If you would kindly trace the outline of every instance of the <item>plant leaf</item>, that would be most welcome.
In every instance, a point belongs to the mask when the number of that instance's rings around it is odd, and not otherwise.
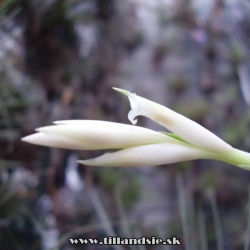
[[[162,131],[158,132],[161,133],[175,139],[188,144],[190,145],[190,143],[189,143],[179,136],[175,134],[166,132],[160,132]]]

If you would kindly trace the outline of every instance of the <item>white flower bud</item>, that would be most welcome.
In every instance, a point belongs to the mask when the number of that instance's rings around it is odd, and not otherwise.
[[[43,127],[36,129],[39,133],[25,137],[21,140],[39,145],[63,148],[85,150],[117,149],[130,147],[147,144],[162,142],[174,142],[177,140],[152,130],[142,127],[110,122],[93,120],[73,120],[69,121],[54,122],[58,125],[56,125]]]
[[[79,163],[87,165],[100,166],[122,167],[139,166],[147,166],[168,164],[204,158],[209,159],[214,159],[214,154],[189,146],[185,144],[157,143],[157,144],[144,145],[125,149],[112,153],[107,153],[98,157],[91,159],[78,161]]]
[[[224,153],[232,149],[232,147],[214,134],[195,122],[182,115],[179,114],[161,105],[131,93],[125,90],[117,88],[113,88],[116,90],[128,96],[131,106],[131,110],[128,115],[129,120],[134,124],[138,121],[133,119],[140,115],[145,116],[160,124],[168,129],[172,132],[176,134],[189,143],[200,148],[209,150],[213,152]]]
[[[113,88],[116,90],[128,96],[131,106],[131,110],[128,115],[129,120],[134,124],[136,123],[135,117],[139,115],[145,116],[157,122],[165,127],[175,134],[160,133],[152,130],[137,126],[94,120],[68,120],[55,122],[56,125],[39,128],[37,129],[38,133],[21,138],[23,141],[39,145],[77,150],[123,149],[117,152],[108,153],[93,159],[79,161],[78,163],[96,166],[134,166],[157,165],[168,164],[197,159],[212,159],[227,162],[242,168],[250,170],[250,154],[234,148],[197,123],[161,105],[121,89]]]

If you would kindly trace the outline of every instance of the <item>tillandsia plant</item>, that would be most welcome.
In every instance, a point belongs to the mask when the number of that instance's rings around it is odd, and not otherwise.
[[[43,127],[36,129],[37,133],[22,138],[23,141],[39,145],[77,150],[93,150],[116,149],[122,149],[116,152],[108,153],[92,159],[77,161],[82,164],[97,166],[143,166],[168,164],[191,160],[202,159],[210,159],[222,161],[232,164],[245,169],[250,170],[250,154],[234,148],[218,137],[197,123],[169,109],[168,108],[122,89],[114,88],[128,97],[131,105],[131,110],[128,114],[128,119],[135,125],[137,121],[135,117],[141,115],[149,118],[170,130],[172,133],[154,131],[143,127],[96,120],[67,120],[54,122],[55,125]]]

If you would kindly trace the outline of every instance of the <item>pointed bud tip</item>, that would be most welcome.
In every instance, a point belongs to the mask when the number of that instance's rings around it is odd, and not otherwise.
[[[35,140],[36,138],[38,134],[39,133],[34,133],[36,134],[32,134],[21,138],[21,142],[22,141],[29,143],[33,143],[34,142],[34,138]]]
[[[53,124],[58,125],[73,125],[71,124],[75,125],[79,124],[82,125],[82,122],[86,122],[86,120],[61,120],[57,121],[54,121]]]
[[[77,160],[77,163],[84,165],[90,165],[92,164],[89,164],[89,160]]]
[[[36,128],[35,131],[38,132],[43,132],[47,130],[43,128],[45,127],[38,127],[40,128]]]
[[[128,96],[132,94],[130,92],[120,88],[113,87],[113,89],[127,96]]]
[[[49,132],[53,132],[57,127],[58,126],[51,125],[50,126],[46,126],[40,127],[35,129],[35,131],[40,132],[46,132],[44,133]]]
[[[26,137],[22,137],[21,140],[22,141],[27,142],[28,141],[28,137],[30,136],[24,136]]]

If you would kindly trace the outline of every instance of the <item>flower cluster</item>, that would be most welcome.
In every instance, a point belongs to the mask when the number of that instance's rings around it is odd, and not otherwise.
[[[121,149],[119,151],[105,154],[96,158],[85,160],[79,160],[79,163],[88,165],[99,166],[134,166],[157,165],[167,164],[198,159],[212,159],[222,161],[250,170],[250,154],[232,147],[224,141],[197,123],[169,109],[168,108],[122,89],[114,88],[128,97],[131,105],[131,110],[128,115],[129,120],[134,124],[138,121],[134,118],[140,115],[145,116],[165,127],[173,133],[162,132],[158,132],[142,127],[111,122],[94,120],[67,120],[54,122],[56,125],[43,127],[36,129],[37,133],[22,138],[23,141],[39,145],[77,150],[90,150]]]

